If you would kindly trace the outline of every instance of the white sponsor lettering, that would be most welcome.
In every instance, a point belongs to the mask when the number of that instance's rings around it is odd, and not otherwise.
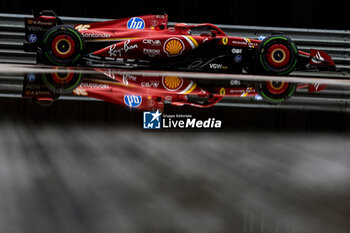
[[[167,129],[172,128],[208,128],[206,129],[213,128],[221,128],[222,124],[222,121],[218,120],[217,120],[214,118],[210,118],[204,121],[202,120],[198,120],[195,118],[189,118],[185,120],[178,120],[170,118],[167,118],[163,117],[163,128]]]
[[[130,42],[130,40],[128,40],[124,42],[124,52],[126,53],[130,50],[132,50],[138,48],[138,45],[136,44],[128,46]]]
[[[221,69],[223,65],[221,64],[209,64],[210,68],[213,69]]]
[[[161,42],[162,41],[158,40],[144,39],[143,42],[145,44],[155,46],[161,46]]]
[[[161,19],[165,19],[167,17],[164,15],[155,15],[156,18]]]
[[[325,60],[321,55],[319,51],[314,58],[312,58],[313,63],[319,64],[324,62]]]
[[[236,49],[234,48],[230,51],[234,54],[241,54],[243,50],[241,49]]]
[[[228,66],[224,66],[223,64],[218,64],[213,63],[209,64],[210,69],[228,69]]]
[[[55,23],[52,21],[44,21],[34,20],[30,20],[26,22],[30,25],[38,25],[47,26],[51,26]]]
[[[109,52],[108,52],[111,57],[115,57],[117,56],[121,57],[123,48],[117,49],[116,50],[117,45],[116,44],[112,44],[114,45],[109,46]]]
[[[31,31],[43,31],[43,27],[39,26],[28,26],[28,30]]]
[[[143,50],[143,54],[148,55],[150,56],[148,57],[152,57],[160,55],[160,50],[158,49],[159,50],[155,49],[148,49],[144,48]]]
[[[81,83],[79,87],[82,88],[86,88],[103,89],[110,88],[108,84],[91,83]]]
[[[131,50],[138,48],[138,46],[137,44],[131,45],[129,47],[130,41],[131,40],[128,40],[124,42],[124,47],[122,48],[116,49],[117,45],[118,44],[114,44],[110,46],[109,47],[109,52],[108,52],[111,57],[120,57],[122,56],[122,52],[126,53]]]
[[[93,33],[83,32],[81,33],[84,38],[110,38],[111,36],[110,34],[104,33],[98,34],[100,33]]]
[[[129,80],[133,82],[136,82],[137,78],[136,76],[131,75],[127,74],[123,74],[123,83],[127,85],[129,85]]]
[[[149,82],[141,82],[141,86],[144,87],[149,88],[153,87],[151,88],[156,88],[158,87],[160,83],[155,81],[151,81]]]

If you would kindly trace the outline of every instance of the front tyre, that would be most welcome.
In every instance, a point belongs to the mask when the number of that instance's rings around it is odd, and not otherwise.
[[[67,66],[74,65],[78,64],[84,53],[84,42],[83,38],[79,32],[71,27],[59,25],[51,29],[44,35],[42,45],[42,54],[45,61],[50,64],[60,66]]]
[[[263,40],[257,49],[257,55],[258,61],[264,73],[275,75],[287,75],[292,72],[295,68],[297,64],[298,58],[298,50],[296,44],[288,38],[281,36],[276,37],[270,37]]]
[[[295,92],[297,88],[297,84],[285,82],[283,81],[266,81],[262,82],[259,82],[255,87],[259,95],[269,102],[272,103],[276,104],[281,103],[290,98]]]

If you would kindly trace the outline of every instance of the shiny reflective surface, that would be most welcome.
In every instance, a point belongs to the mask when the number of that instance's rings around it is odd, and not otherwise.
[[[350,95],[347,74],[308,77],[304,74],[284,78],[246,76],[181,73],[106,69],[86,70],[74,68],[38,67],[16,67],[6,66],[0,76],[0,194],[0,232],[92,232],[179,232],[300,233],[346,233],[350,231],[349,218],[349,139],[350,119],[348,103]],[[199,119],[214,118],[223,122],[220,129],[167,129],[148,131],[143,129],[143,112],[160,110],[165,115],[188,114]]]
[[[258,79],[250,80],[244,75],[235,75],[217,79],[213,73],[210,78],[202,79],[197,72],[195,77],[191,78],[192,73],[188,73],[176,75],[176,73],[165,74],[161,72],[145,73],[141,71],[135,72],[128,70],[95,68],[87,72],[76,70],[72,68],[60,68],[56,67],[49,73],[29,73],[23,74],[23,88],[22,97],[35,99],[40,104],[46,105],[62,98],[88,97],[92,100],[99,100],[141,111],[155,111],[159,109],[164,112],[164,106],[190,106],[194,108],[209,108],[214,106],[258,108],[280,108],[314,110],[335,111],[348,111],[348,103],[350,95],[350,84],[346,79],[295,77],[273,77],[257,76]]]

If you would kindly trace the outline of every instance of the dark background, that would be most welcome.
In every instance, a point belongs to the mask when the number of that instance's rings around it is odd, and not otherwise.
[[[337,0],[312,0],[266,1],[259,0],[241,1],[205,1],[201,0],[179,1],[151,0],[147,1],[125,0],[120,0],[108,1],[104,0],[94,1],[79,0],[71,1],[67,0],[57,1],[40,0],[36,1],[6,0],[0,2],[1,12],[6,13],[30,13],[30,9],[52,9],[58,14],[64,16],[82,16],[87,17],[120,18],[146,14],[159,13],[168,12],[171,22],[192,22],[196,23],[205,22],[209,22],[219,24],[227,24],[261,26],[302,27],[309,28],[342,29],[350,29],[349,17],[350,13],[350,2]]]

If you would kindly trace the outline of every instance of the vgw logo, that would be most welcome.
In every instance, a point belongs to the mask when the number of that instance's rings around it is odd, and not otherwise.
[[[156,112],[144,112],[143,115],[143,129],[161,129],[161,114],[158,109]]]
[[[138,17],[134,17],[130,19],[127,24],[127,28],[130,29],[144,29],[145,27],[145,23],[143,19]]]

